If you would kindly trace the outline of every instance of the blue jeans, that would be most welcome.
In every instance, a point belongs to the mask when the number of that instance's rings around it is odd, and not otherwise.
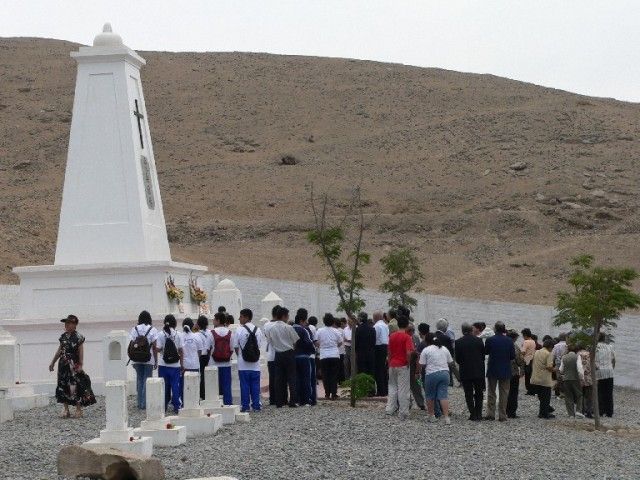
[[[219,392],[223,397],[223,405],[233,405],[232,394],[232,388],[231,367],[229,366],[227,367],[218,367],[218,372]]]
[[[176,367],[158,366],[158,376],[164,379],[165,395],[165,412],[171,400],[175,413],[177,413],[181,407],[181,369]]]
[[[424,377],[423,386],[425,393],[425,400],[434,399],[434,415],[438,418],[442,416],[440,401],[441,400],[447,399],[448,393],[448,389],[445,389],[443,394],[443,388],[448,387],[448,383],[450,379],[450,375],[448,371],[442,371],[433,373]],[[447,385],[442,385],[446,381]],[[438,395],[439,391],[441,395]]]
[[[309,358],[311,369],[310,371],[311,375],[310,381],[311,387],[311,394],[310,398],[312,406],[317,404],[317,378],[316,365],[316,361],[315,357],[313,358]]]
[[[295,360],[296,362],[296,368],[297,382],[296,384],[298,392],[298,400],[300,405],[312,404],[311,395],[311,376],[310,359],[308,355],[304,355],[302,356],[296,356]]]
[[[133,367],[136,372],[137,405],[139,409],[146,410],[146,382],[147,378],[151,377],[153,370],[153,366],[148,364],[134,363]]]
[[[254,411],[261,411],[260,392],[260,371],[244,370],[238,371],[240,384],[241,400],[241,411],[245,412],[249,411],[250,403]]]

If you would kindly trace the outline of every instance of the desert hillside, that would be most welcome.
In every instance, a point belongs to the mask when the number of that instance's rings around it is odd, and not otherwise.
[[[380,284],[378,260],[393,245],[413,246],[423,261],[426,291],[436,294],[553,304],[556,290],[565,284],[568,258],[579,252],[593,252],[601,261],[640,267],[640,217],[637,210],[640,173],[640,105],[587,97],[491,76],[352,60],[237,53],[186,53],[140,52],[147,62],[142,75],[173,257],[208,265],[213,271],[322,282],[326,274],[304,236],[311,223],[307,185],[331,193],[335,216],[344,211],[354,187],[361,186],[367,220],[365,247],[373,256],[365,282],[374,288]],[[57,40],[0,38],[0,282],[18,281],[9,271],[14,266],[53,262],[73,98],[75,64],[68,54],[79,46]],[[281,165],[284,154],[297,158],[296,165]]]

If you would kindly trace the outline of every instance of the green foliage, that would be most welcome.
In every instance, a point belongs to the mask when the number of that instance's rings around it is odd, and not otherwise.
[[[343,225],[347,221],[347,216],[338,226],[331,226],[326,224],[328,199],[325,194],[322,198],[321,211],[316,206],[316,201],[311,191],[311,205],[314,213],[315,227],[307,233],[307,240],[318,248],[314,255],[321,258],[329,270],[328,278],[333,288],[337,290],[339,296],[338,311],[343,311],[350,316],[354,315],[365,307],[365,302],[361,297],[361,292],[364,288],[362,266],[370,263],[370,255],[362,251],[362,242],[364,227],[364,219],[358,189],[352,202],[360,209],[357,235],[350,252],[345,252],[345,244],[349,244]]]
[[[389,306],[393,308],[403,305],[407,307],[411,310],[417,305],[417,300],[409,295],[409,291],[419,291],[417,286],[424,277],[421,271],[419,260],[411,249],[407,248],[401,248],[391,251],[380,260],[386,279],[381,286],[382,290],[391,294],[389,301]]]
[[[622,311],[640,306],[640,296],[630,290],[633,281],[639,276],[635,270],[628,268],[599,267],[593,265],[594,257],[590,255],[582,255],[572,260],[571,265],[575,267],[568,282],[573,288],[573,292],[558,292],[557,313],[554,321],[555,325],[569,324],[578,329],[597,329],[614,327]]]
[[[628,268],[618,268],[594,266],[594,257],[590,255],[582,255],[573,259],[571,263],[574,269],[569,278],[569,283],[573,288],[572,292],[558,292],[557,312],[554,321],[555,325],[569,324],[577,331],[573,334],[574,340],[589,346],[592,378],[594,419],[596,428],[600,427],[599,403],[598,398],[598,383],[596,377],[595,355],[599,337],[601,330],[616,327],[616,321],[624,310],[640,307],[640,296],[631,291],[632,282],[639,276],[635,270]]]
[[[360,399],[371,395],[375,390],[375,380],[373,376],[365,373],[358,373],[353,378],[343,381],[340,386],[349,390],[355,399]]]

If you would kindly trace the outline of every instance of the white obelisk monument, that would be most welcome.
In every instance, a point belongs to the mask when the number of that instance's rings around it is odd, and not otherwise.
[[[123,43],[107,23],[103,32],[95,37],[93,45],[71,53],[78,66],[67,162],[55,260],[52,266],[20,267],[13,270],[21,277],[21,318],[61,317],[73,312],[81,318],[134,315],[145,309],[154,314],[168,313],[178,307],[167,299],[164,283],[168,275],[172,275],[188,296],[188,277],[190,272],[201,275],[205,267],[172,262],[170,253],[140,72],[145,60]]]
[[[55,260],[54,265],[18,267],[13,270],[20,278],[20,318],[1,322],[20,341],[21,379],[28,381],[55,381],[55,374],[49,374],[47,366],[57,346],[57,339],[62,329],[58,320],[72,313],[80,318],[79,329],[91,345],[85,349],[85,367],[93,378],[102,379],[102,338],[114,329],[130,330],[141,310],[149,311],[156,322],[169,313],[197,314],[198,306],[189,300],[189,275],[202,275],[207,269],[202,266],[173,262],[170,253],[145,100],[139,73],[146,61],[124,44],[108,23],[96,37],[92,45],[71,53],[77,64],[77,76]],[[182,307],[167,297],[165,283],[170,275],[185,294]],[[44,356],[40,350],[43,341],[51,344]],[[33,323],[46,327],[33,330]]]

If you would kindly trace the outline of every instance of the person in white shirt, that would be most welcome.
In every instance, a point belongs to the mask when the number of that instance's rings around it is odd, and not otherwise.
[[[276,405],[275,386],[275,350],[268,340],[268,337],[266,349],[267,357],[267,364],[269,380],[269,405]],[[274,326],[277,321],[277,313],[281,306],[277,305],[272,308],[272,319],[263,326],[263,332],[266,336],[269,330]],[[284,395],[286,398],[286,391]]]
[[[427,408],[430,422],[436,422],[435,411],[435,400],[439,401],[445,421],[445,425],[450,425],[448,393],[449,381],[449,373],[450,365],[453,364],[453,359],[448,349],[442,346],[440,338],[429,332],[426,336],[427,347],[422,350],[419,360],[419,364],[423,366],[425,370],[425,374],[424,381],[427,400]]]
[[[158,355],[158,376],[164,379],[165,393],[165,412],[170,401],[173,406],[174,412],[176,415],[182,406],[181,401],[181,378],[183,357],[182,340],[180,335],[176,332],[177,323],[174,315],[166,315],[164,322],[164,328],[159,333],[156,342],[156,351]]]
[[[213,337],[213,344],[211,352],[214,366],[218,368],[219,391],[223,398],[223,405],[233,405],[232,390],[231,365],[233,338],[233,333],[228,327],[230,319],[228,314],[220,313],[216,313],[213,320],[214,328],[211,332]]]
[[[325,399],[337,400],[338,373],[340,366],[340,356],[339,349],[342,343],[342,336],[338,329],[334,328],[336,320],[331,313],[326,313],[323,318],[324,327],[319,329],[317,333],[323,384],[325,392]]]
[[[155,343],[157,338],[158,332],[152,325],[152,319],[150,313],[146,311],[142,311],[139,315],[138,320],[138,324],[132,328],[129,334],[130,348],[141,337],[145,338],[149,348],[148,361],[132,361],[133,368],[136,372],[137,405],[140,410],[146,410],[146,382],[147,378],[151,377],[154,369],[158,367],[157,355],[155,348]]]
[[[253,314],[250,309],[244,309],[240,311],[239,320],[240,326],[236,331],[233,340],[233,347],[237,355],[238,374],[240,386],[241,402],[241,412],[249,412],[250,407],[256,412],[261,410],[260,391],[260,376],[261,372],[259,360],[260,350],[266,342],[264,335],[260,329],[252,323]],[[253,362],[252,354],[255,358],[256,352],[258,359]],[[255,340],[249,340],[253,336]],[[248,361],[245,356],[249,357]],[[257,353],[255,350],[257,346]]]
[[[351,357],[352,353],[351,351],[352,331],[351,327],[348,321],[345,320],[342,333],[343,333],[344,362],[344,372],[345,378],[351,378]]]
[[[197,327],[197,334],[201,336],[201,340],[203,344],[203,349],[199,358],[200,366],[200,396],[201,400],[205,400],[205,390],[204,373],[205,367],[209,364],[211,352],[213,347],[213,338],[212,334],[208,329],[208,320],[206,316],[200,315],[198,318],[196,323]]]
[[[388,392],[388,372],[387,363],[389,336],[389,327],[384,319],[382,311],[377,311],[373,313],[374,327],[376,331],[375,364],[376,396],[387,396]]]
[[[182,343],[183,355],[183,372],[189,371],[194,372],[199,372],[200,366],[199,357],[204,347],[204,344],[201,336],[193,332],[194,324],[192,319],[187,317],[183,320],[182,325],[183,330],[180,335],[180,342]]]

